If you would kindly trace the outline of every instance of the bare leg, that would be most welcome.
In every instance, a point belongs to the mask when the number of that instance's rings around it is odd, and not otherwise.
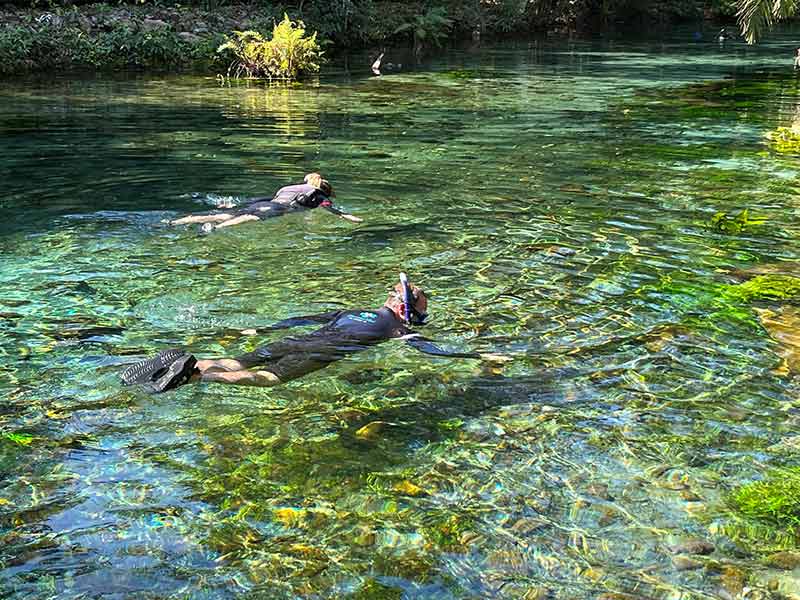
[[[241,371],[206,372],[201,375],[201,381],[206,382],[216,382],[237,385],[241,385],[261,387],[270,387],[282,384],[282,382],[275,374],[268,371],[255,371],[243,370]]]
[[[248,369],[245,365],[234,359],[205,359],[203,360],[198,360],[196,366],[202,374],[209,372],[242,371]]]
[[[217,224],[215,228],[220,228],[227,227],[250,221],[257,220],[261,220],[255,215],[240,215],[240,216],[229,219]]]
[[[170,221],[170,225],[181,225],[188,224],[205,223],[209,222],[214,223],[220,223],[234,218],[233,215],[226,213],[219,213],[221,214],[205,215],[190,215],[176,220]]]

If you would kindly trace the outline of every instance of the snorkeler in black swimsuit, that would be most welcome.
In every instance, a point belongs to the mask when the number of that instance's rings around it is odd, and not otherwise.
[[[202,224],[202,230],[206,232],[247,222],[280,216],[289,212],[321,208],[351,222],[363,222],[360,218],[348,214],[333,206],[331,199],[335,194],[329,182],[321,177],[319,173],[306,174],[303,184],[292,185],[283,187],[271,198],[256,198],[233,212],[214,212],[188,216],[171,221],[171,225]]]
[[[505,359],[496,355],[446,351],[408,327],[425,324],[427,300],[423,290],[409,283],[404,273],[401,280],[382,307],[376,310],[347,310],[289,319],[270,326],[268,330],[320,323],[325,326],[306,335],[285,338],[234,359],[197,360],[191,355],[178,350],[167,350],[155,357],[132,366],[122,374],[123,384],[145,384],[151,391],[161,392],[192,381],[214,382],[256,386],[275,386],[316,371],[353,353],[361,351],[390,339],[402,339],[417,350],[436,356],[463,358],[479,358],[497,362]]]

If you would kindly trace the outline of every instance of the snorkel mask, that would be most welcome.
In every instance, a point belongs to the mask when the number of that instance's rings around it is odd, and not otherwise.
[[[402,299],[404,310],[404,319],[408,324],[415,325],[424,325],[427,318],[427,313],[418,311],[415,306],[417,298],[415,299],[411,286],[405,273],[401,272],[399,276],[402,290]]]

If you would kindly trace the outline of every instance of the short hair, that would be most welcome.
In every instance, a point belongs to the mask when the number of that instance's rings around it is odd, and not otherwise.
[[[322,191],[327,196],[333,196],[334,194],[333,189],[329,181],[323,178],[319,172],[315,172],[305,175],[304,182]]]

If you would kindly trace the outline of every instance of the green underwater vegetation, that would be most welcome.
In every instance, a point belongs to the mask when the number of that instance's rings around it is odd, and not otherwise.
[[[793,127],[778,127],[777,129],[767,132],[765,136],[770,146],[777,152],[789,154],[800,154],[800,131]]]
[[[753,574],[763,567],[760,553],[781,544],[776,514],[793,510],[789,501],[762,512],[738,489],[797,459],[797,380],[775,376],[776,359],[797,327],[795,261],[799,251],[792,158],[764,151],[762,131],[790,117],[791,81],[743,67],[735,82],[675,87],[674,80],[709,81],[729,69],[734,54],[679,54],[615,41],[602,51],[576,43],[443,54],[420,71],[381,76],[331,75],[310,85],[276,87],[235,81],[218,88],[193,78],[52,81],[10,85],[3,100],[8,232],[1,240],[0,345],[3,362],[0,453],[0,541],[12,600],[34,597],[85,598],[99,579],[115,594],[203,595],[222,599],[249,598],[703,598],[772,592]],[[284,334],[243,337],[237,332],[299,314],[380,305],[402,265],[432,291],[429,336],[451,348],[508,353],[515,360],[501,368],[421,355],[402,343],[386,343],[288,385],[267,390],[192,385],[155,398],[117,384],[119,366],[165,347],[186,347],[199,356],[236,356]],[[310,162],[331,175],[345,205],[368,219],[355,228],[315,211],[208,236],[160,225],[161,219],[259,195],[301,175]],[[62,151],[76,142],[87,150],[79,156]],[[714,556],[675,556],[672,547]]]
[[[719,211],[715,213],[709,221],[709,226],[713,229],[720,232],[731,234],[738,234],[762,225],[766,222],[766,218],[751,217],[748,209],[744,209],[735,216],[731,216],[727,211]]]
[[[787,467],[768,471],[761,480],[748,483],[740,486],[731,491],[727,497],[727,502],[736,518],[726,526],[726,531],[733,539],[763,552],[776,549],[796,548],[800,539],[800,467]]]
[[[773,274],[766,274],[756,276],[749,280],[739,284],[731,286],[724,292],[726,298],[739,300],[743,302],[766,301],[791,301],[800,299],[800,278],[787,275]]]

